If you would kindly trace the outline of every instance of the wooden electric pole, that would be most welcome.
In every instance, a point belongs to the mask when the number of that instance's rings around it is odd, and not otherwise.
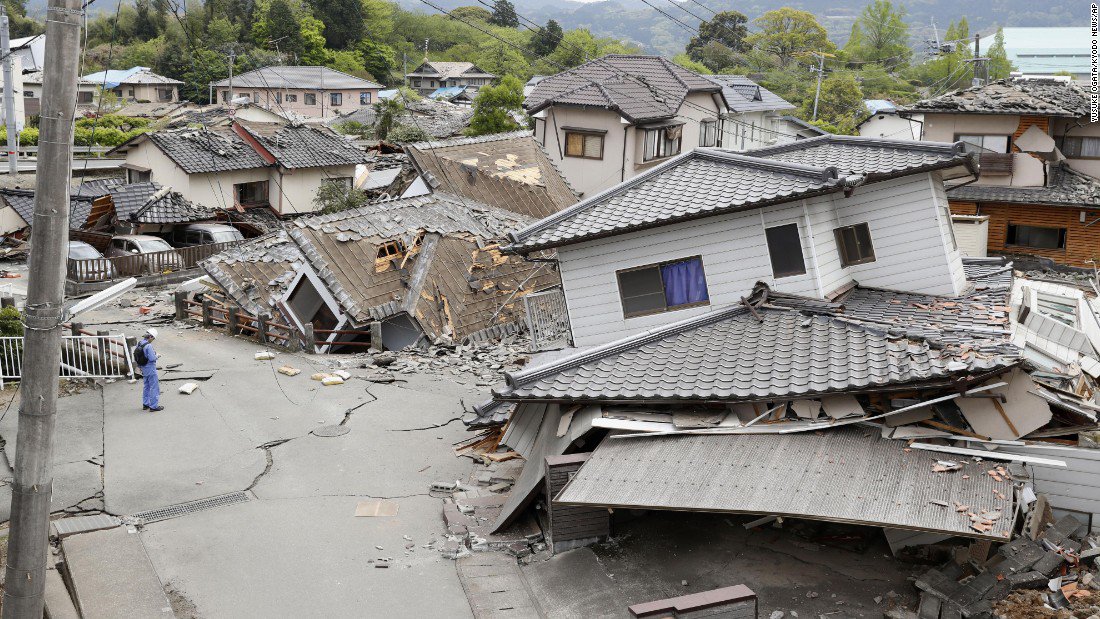
[[[28,287],[24,314],[25,334],[16,453],[15,457],[3,611],[3,619],[40,619],[43,615],[50,507],[53,481],[52,464],[62,337],[62,322],[69,222],[71,165],[83,7],[80,0],[49,0],[46,15],[44,77],[39,129],[40,133]]]

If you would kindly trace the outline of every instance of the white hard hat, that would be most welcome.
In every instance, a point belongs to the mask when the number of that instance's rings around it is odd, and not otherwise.
[[[158,338],[158,331],[154,328],[149,328],[146,332],[146,334],[154,338]]]

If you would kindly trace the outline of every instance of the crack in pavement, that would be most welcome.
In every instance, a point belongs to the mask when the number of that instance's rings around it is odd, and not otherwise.
[[[274,448],[284,444],[295,439],[291,438],[272,440],[257,447],[263,450],[265,455],[266,463],[264,470],[257,475],[249,486],[244,489],[245,492],[252,491],[258,484],[262,478],[272,470],[274,462],[272,451]]]
[[[462,419],[462,416],[451,419],[443,423],[426,427],[402,429],[393,429],[388,431],[395,432],[404,432],[421,431],[441,428]]]

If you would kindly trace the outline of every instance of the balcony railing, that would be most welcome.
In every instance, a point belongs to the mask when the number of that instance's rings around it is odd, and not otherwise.
[[[243,241],[231,241],[176,249],[172,250],[105,258],[81,259],[67,259],[67,278],[71,281],[82,283],[108,281],[118,278],[152,276],[195,268],[200,261],[229,248],[237,245]]]

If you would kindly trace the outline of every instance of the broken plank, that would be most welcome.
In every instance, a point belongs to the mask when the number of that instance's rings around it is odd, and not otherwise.
[[[946,446],[922,443],[911,443],[909,448],[976,457],[987,459],[1023,462],[1042,465],[1063,467],[1067,466],[1064,461],[1023,455],[1002,453],[1001,452]]]

